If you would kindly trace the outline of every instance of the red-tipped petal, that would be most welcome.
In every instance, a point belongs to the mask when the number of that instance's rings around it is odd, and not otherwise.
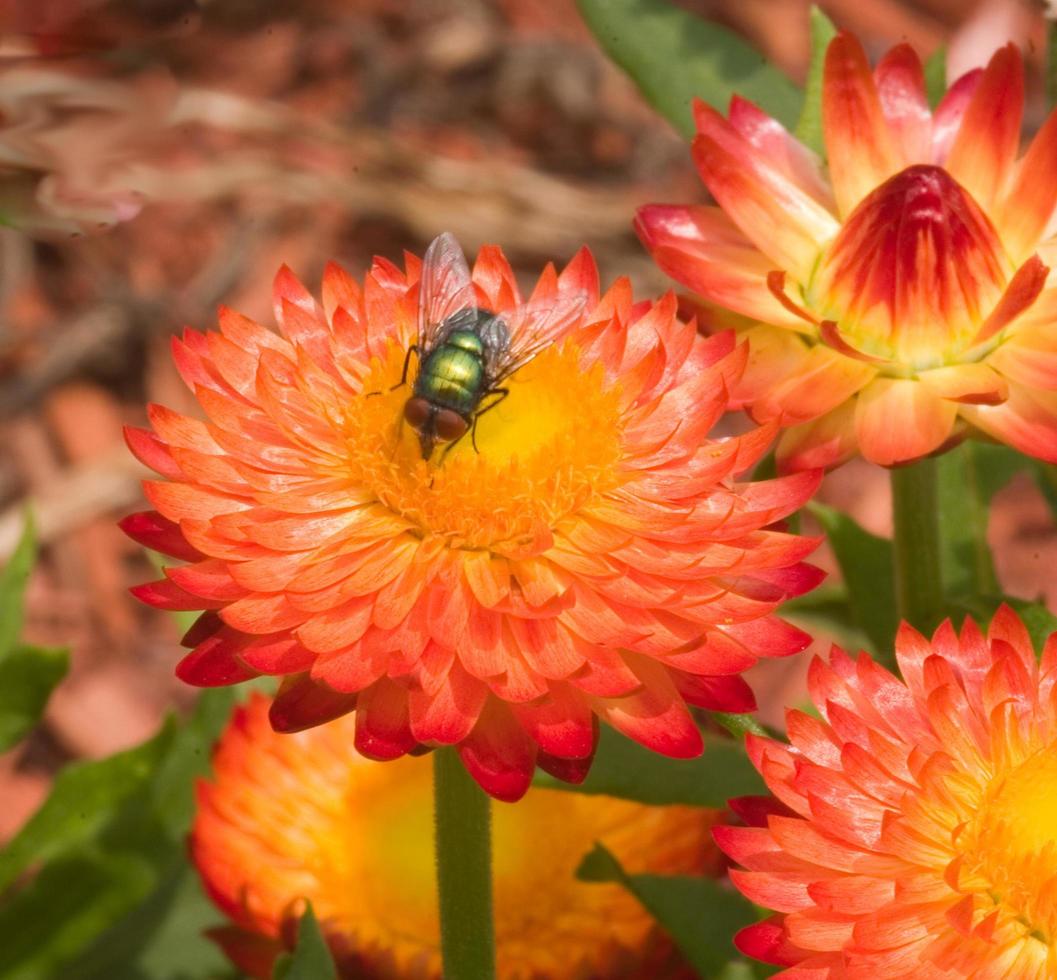
[[[357,694],[341,694],[311,680],[308,674],[297,674],[284,678],[269,711],[269,721],[276,732],[291,733],[320,725],[339,717],[355,709]]]
[[[508,706],[493,697],[489,699],[473,731],[459,747],[460,756],[469,773],[490,796],[506,802],[515,802],[522,797],[530,785],[536,758],[536,747],[515,719]]]
[[[408,753],[417,743],[410,727],[407,690],[401,685],[384,677],[361,694],[356,708],[355,748],[363,755],[371,759],[382,761],[392,760]]]
[[[245,665],[237,656],[238,643],[223,635],[215,635],[202,642],[179,662],[175,671],[177,677],[186,683],[200,687],[215,687],[235,684],[258,677],[258,672]]]
[[[155,511],[146,511],[128,515],[119,522],[119,527],[132,539],[147,548],[178,559],[191,562],[199,561],[205,557],[184,538],[178,524],[163,517]]]

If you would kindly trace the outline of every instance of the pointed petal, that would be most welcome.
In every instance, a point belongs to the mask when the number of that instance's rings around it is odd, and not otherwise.
[[[535,746],[516,720],[507,705],[493,697],[489,699],[472,733],[459,747],[460,757],[471,775],[487,793],[498,799],[514,803],[522,797],[530,785],[536,757]]]
[[[932,117],[926,94],[924,74],[920,58],[911,46],[904,43],[891,48],[876,66],[874,73],[882,112],[888,124],[904,165],[932,162]]]
[[[1024,98],[1024,75],[1021,54],[1014,44],[1008,44],[995,53],[985,70],[972,96],[946,162],[947,168],[984,209],[990,209],[1004,190],[1019,148]]]
[[[1024,157],[1018,164],[1014,178],[995,212],[995,221],[1004,245],[1014,261],[1020,261],[1036,248],[1057,207],[1057,181],[1053,178],[1057,170],[1057,112],[1053,112],[1033,139]]]
[[[356,710],[355,745],[357,751],[369,759],[387,761],[406,755],[417,743],[411,731],[409,719],[408,696],[405,686],[384,677],[360,694]]]
[[[966,420],[997,440],[1007,444],[1029,456],[1057,463],[1057,392],[1045,391],[1029,391],[1020,387],[1013,387],[1006,402],[997,406],[970,406],[963,408],[962,413]]]
[[[306,674],[285,676],[269,711],[269,718],[274,731],[290,733],[321,725],[355,709],[357,698],[356,694],[341,694],[315,682]]]
[[[815,201],[766,165],[754,148],[735,131],[725,119],[709,107],[698,104],[697,109],[699,132],[693,143],[693,157],[703,179],[715,198],[746,236],[781,269],[789,271],[799,282],[807,282],[821,246],[836,234],[838,226],[833,216]]]
[[[932,136],[932,162],[939,164],[945,163],[972,97],[983,75],[983,69],[977,68],[962,76],[950,86],[933,113]]]
[[[823,88],[823,122],[829,167],[840,215],[847,216],[865,196],[900,169],[901,161],[882,109],[881,103],[865,52],[857,39],[842,32],[831,42],[826,52]]]

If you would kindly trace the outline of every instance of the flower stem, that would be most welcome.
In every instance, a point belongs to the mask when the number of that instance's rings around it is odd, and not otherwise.
[[[491,980],[495,975],[495,949],[492,912],[490,799],[466,771],[454,747],[434,750],[435,845],[444,979],[449,980]]]
[[[944,607],[940,559],[940,538],[938,500],[937,461],[931,457],[909,465],[890,469],[894,537],[895,589],[899,616],[921,631],[930,632],[942,619]]]

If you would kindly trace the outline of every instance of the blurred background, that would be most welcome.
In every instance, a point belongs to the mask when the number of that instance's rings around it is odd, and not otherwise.
[[[703,196],[684,143],[597,48],[570,0],[49,0],[0,0],[0,539],[0,565],[15,547],[27,501],[34,507],[44,551],[28,590],[27,640],[72,647],[72,672],[50,701],[45,725],[17,749],[0,757],[0,842],[10,836],[41,801],[57,767],[76,757],[97,758],[140,741],[153,732],[164,712],[194,698],[173,676],[179,630],[167,615],[136,604],[126,588],[153,576],[146,556],[116,529],[114,520],[142,506],[139,482],[145,474],[123,447],[122,425],[143,423],[146,401],[195,412],[170,362],[168,339],[185,324],[210,328],[219,302],[270,323],[270,283],[284,261],[315,290],[324,262],[333,257],[359,276],[374,253],[399,260],[404,247],[419,252],[439,231],[452,230],[468,250],[498,241],[527,276],[548,260],[567,261],[582,242],[594,249],[606,281],[627,273],[643,297],[668,288],[629,230],[634,207],[652,201],[692,201]],[[1041,123],[1046,5],[1026,0],[824,0],[833,21],[860,34],[874,55],[905,39],[925,55],[947,44],[950,76],[982,63],[1008,38],[1025,47],[1032,77],[1029,128]],[[999,494],[990,529],[1005,591],[1029,599],[1050,588],[1057,543],[1048,509],[1026,477]],[[734,28],[800,83],[809,55],[806,0],[688,0],[680,5]],[[851,464],[826,480],[824,495],[878,534],[887,531],[887,479],[865,464]],[[780,724],[782,703],[798,700],[806,657],[770,666],[754,679],[767,720]]]

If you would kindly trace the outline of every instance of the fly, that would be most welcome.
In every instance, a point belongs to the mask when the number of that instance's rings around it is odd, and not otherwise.
[[[545,304],[531,303],[500,314],[479,307],[471,277],[462,249],[450,233],[444,233],[433,241],[424,256],[420,285],[417,338],[406,355],[400,385],[407,383],[412,353],[418,358],[411,393],[403,408],[403,418],[418,435],[423,460],[430,460],[437,443],[447,443],[445,454],[468,433],[476,451],[476,429],[479,418],[499,405],[510,393],[503,383],[577,321],[586,310],[587,298],[584,292],[567,293]]]

